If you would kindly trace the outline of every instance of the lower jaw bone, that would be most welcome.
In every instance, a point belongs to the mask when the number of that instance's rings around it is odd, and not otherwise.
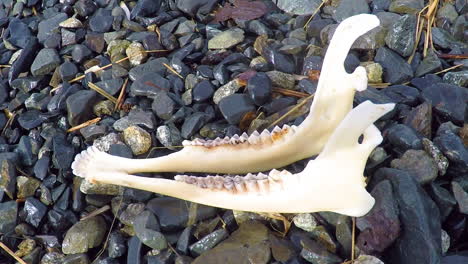
[[[221,179],[217,176],[212,177],[214,184],[205,184],[203,179],[189,180],[194,178],[186,176],[175,176],[176,180],[149,178],[131,175],[118,170],[101,172],[97,171],[86,176],[87,180],[117,185],[150,191],[206,205],[236,210],[259,212],[296,213],[327,211],[335,212],[352,216],[363,216],[373,207],[374,200],[365,189],[365,179],[363,173],[366,162],[372,150],[382,142],[381,132],[372,124],[379,118],[393,109],[394,104],[388,104],[378,105],[367,101],[352,109],[331,135],[323,150],[317,158],[309,162],[304,170],[296,175],[285,172],[271,171],[267,177],[268,183],[262,182],[263,185],[267,184],[269,188],[235,188],[235,182],[253,183],[258,185],[266,178],[250,175],[247,180],[232,177]],[[357,141],[362,134],[364,136],[361,144]],[[224,186],[220,187],[219,180],[224,180]],[[279,185],[283,188],[272,188],[274,184]]]

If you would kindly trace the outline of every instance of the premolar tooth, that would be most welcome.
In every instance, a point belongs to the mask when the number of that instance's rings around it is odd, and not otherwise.
[[[207,176],[205,179],[205,183],[207,188],[212,189],[213,189],[214,185],[214,176]]]
[[[284,125],[283,126],[282,130],[289,130],[290,128],[290,126],[286,124]]]
[[[200,177],[196,177],[196,185],[201,188],[207,188],[207,186],[205,182],[204,178]]]
[[[257,182],[259,190],[261,193],[265,193],[269,192],[269,183],[268,179],[264,178],[266,179],[258,180]]]
[[[280,133],[282,131],[280,127],[276,126],[275,126],[273,130],[274,133]]]
[[[236,134],[230,139],[230,143],[234,145],[238,143],[240,140],[239,136]]]
[[[228,190],[232,190],[234,186],[233,179],[232,177],[225,177],[224,180],[223,184],[226,189]]]
[[[270,143],[272,142],[271,137],[271,135],[269,131],[265,129],[260,135],[260,139],[262,143]]]
[[[253,180],[247,180],[243,181],[245,182],[246,189],[250,192],[258,192],[258,187],[257,182],[254,178]]]
[[[242,143],[248,140],[248,136],[247,133],[244,132],[240,137],[239,139],[241,143],[242,141]]]
[[[270,178],[275,181],[277,181],[281,180],[280,171],[279,171],[275,169],[274,169],[272,170],[271,170],[269,174],[269,178]]]
[[[175,177],[174,175],[174,180],[182,182],[186,182],[186,180],[187,176],[185,175],[176,175]]]
[[[256,132],[252,133],[248,139],[248,140],[250,144],[255,144],[259,143],[260,139],[259,137],[259,133],[255,131]]]
[[[251,173],[248,173],[245,177],[244,175],[244,180],[246,181],[250,181],[255,180],[255,176]]]

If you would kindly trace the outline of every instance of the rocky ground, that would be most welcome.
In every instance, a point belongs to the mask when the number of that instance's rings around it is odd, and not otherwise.
[[[266,0],[253,3],[234,1],[241,12],[234,11],[221,0],[151,0],[129,1],[103,0],[0,0],[0,176],[0,241],[13,252],[0,251],[0,263],[15,263],[12,254],[28,263],[136,263],[321,263],[343,263],[351,257],[353,223],[350,217],[326,212],[291,216],[292,225],[285,237],[281,235],[283,222],[255,214],[217,209],[137,190],[88,184],[72,174],[70,166],[74,156],[94,142],[103,146],[113,155],[137,158],[156,157],[176,151],[184,139],[224,137],[269,126],[315,91],[324,53],[338,23],[349,16],[361,13],[377,14],[382,25],[357,40],[344,65],[349,73],[359,65],[365,65],[371,86],[356,95],[355,102],[397,103],[396,109],[377,123],[385,141],[371,155],[365,172],[370,178],[368,189],[376,199],[376,205],[368,215],[356,219],[356,253],[361,255],[355,263],[436,264],[468,263],[468,88],[468,4],[466,0],[329,0],[322,7],[320,0]],[[279,122],[300,125],[308,108],[301,108]],[[429,39],[423,16],[417,17],[419,11],[433,22]],[[302,170],[304,161],[287,167],[293,171]],[[420,40],[416,38],[418,27],[422,32]],[[169,172],[156,176],[173,177]],[[317,12],[309,24],[310,13]],[[87,127],[76,127],[86,121]]]

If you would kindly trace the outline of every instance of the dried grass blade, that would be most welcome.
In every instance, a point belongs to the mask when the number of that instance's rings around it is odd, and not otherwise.
[[[0,247],[4,250],[17,261],[21,264],[27,264],[26,262],[19,257],[10,249],[2,242],[0,242]]]
[[[122,105],[125,92],[128,81],[128,78],[126,78],[123,84],[116,103],[114,108],[114,112],[120,109],[121,105]]]
[[[271,124],[267,127],[270,128],[271,128],[275,126],[283,120],[289,115],[298,109],[303,106],[310,100],[314,97],[315,94],[313,94],[311,95],[303,100],[303,101],[292,108],[286,113]]]

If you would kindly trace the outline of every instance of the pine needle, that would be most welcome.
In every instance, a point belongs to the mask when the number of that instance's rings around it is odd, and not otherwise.
[[[108,93],[104,90],[93,83],[92,82],[88,82],[88,86],[93,90],[94,90],[103,96],[108,99],[115,104],[117,103],[117,99]]]
[[[114,108],[114,112],[121,108],[121,104],[122,105],[125,92],[128,81],[128,78],[126,78],[123,84],[116,103]]]
[[[19,257],[11,250],[2,242],[0,242],[0,247],[4,250],[17,261],[21,264],[27,264],[26,262]]]
[[[81,218],[80,221],[82,221],[93,217],[101,214],[111,209],[109,205],[106,205],[102,207],[96,210],[95,210],[88,215]]]
[[[183,76],[181,76],[174,68],[169,65],[165,63],[162,64],[170,71],[174,74],[181,78],[182,80],[184,79]]]
[[[308,25],[316,14],[317,14],[325,3],[329,1],[327,0],[322,0],[321,4],[316,8],[306,23],[303,28],[305,32],[306,30],[307,32],[307,27]]]
[[[303,101],[292,108],[286,113],[271,124],[267,127],[270,128],[271,128],[275,126],[283,120],[292,113],[298,109],[303,106],[310,100],[314,97],[315,93],[311,95],[303,100]]]
[[[91,120],[89,120],[83,123],[78,125],[71,128],[66,131],[68,133],[73,132],[80,129],[96,123],[100,121],[102,119],[99,117],[96,118]]]
[[[289,96],[293,96],[297,97],[302,98],[308,97],[310,94],[305,93],[288,89],[280,88],[273,88],[273,92],[275,92],[279,93],[283,95]]]

